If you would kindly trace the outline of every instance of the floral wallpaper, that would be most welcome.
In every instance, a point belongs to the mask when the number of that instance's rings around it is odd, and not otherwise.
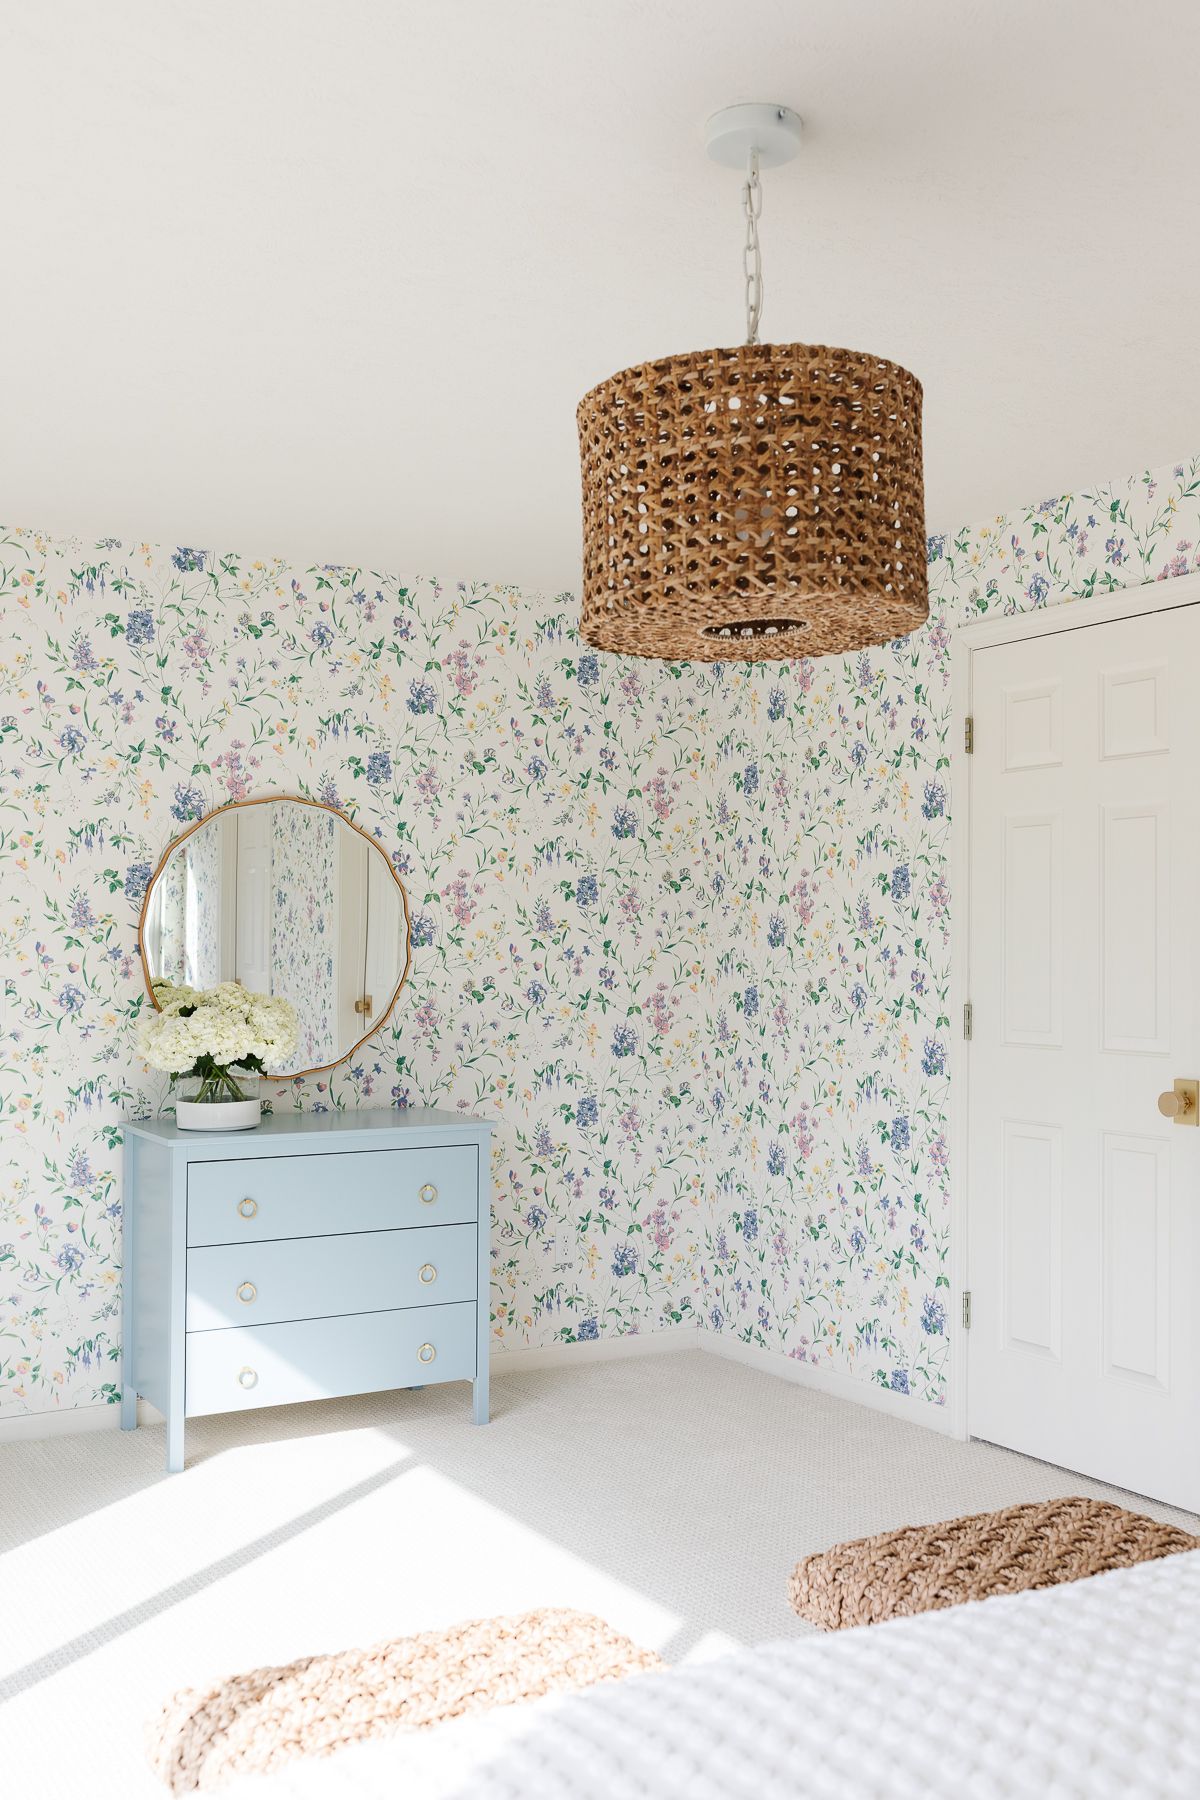
[[[944,1399],[949,1336],[946,1264],[948,646],[963,617],[1053,603],[1193,569],[1200,532],[1200,462],[1190,462],[930,539],[933,618],[920,634],[846,659],[761,665],[662,665],[597,656],[574,638],[575,603],[479,584],[445,584],[119,539],[52,541],[31,530],[0,531],[1,916],[5,1057],[0,1080],[0,1414],[104,1402],[117,1398],[122,1118],[161,1105],[166,1087],[136,1063],[131,1028],[145,1000],[134,929],[149,873],[172,832],[224,800],[292,791],[340,805],[380,839],[408,887],[414,915],[414,973],[393,1022],[346,1066],[275,1090],[277,1107],[446,1105],[496,1118],[492,1313],[500,1346],[595,1338],[690,1322],[938,1404]]]
[[[318,1067],[334,1058],[337,1039],[335,968],[338,826],[334,815],[283,804],[266,809],[271,814],[271,992],[290,1000],[296,1009],[300,1032],[295,1059],[283,1067]]]
[[[948,754],[950,633],[967,619],[1071,601],[1200,569],[1200,458],[929,538],[931,622],[911,637],[845,658],[728,669],[706,769],[699,850],[713,897],[713,956],[702,1034],[710,1178],[701,1212],[698,1311],[706,1328],[939,1405],[945,1403],[950,1337],[948,1298],[949,813]]]

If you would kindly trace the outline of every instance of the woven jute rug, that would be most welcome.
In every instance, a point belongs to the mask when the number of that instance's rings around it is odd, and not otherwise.
[[[961,1602],[1052,1586],[1200,1547],[1200,1538],[1112,1504],[1078,1496],[961,1517],[929,1526],[905,1528],[846,1543],[802,1559],[789,1578],[788,1597],[797,1614],[826,1630],[836,1630],[953,1606]]]
[[[543,1609],[511,1617],[486,1618],[443,1630],[390,1640],[365,1648],[309,1657],[227,1678],[206,1689],[183,1690],[169,1700],[150,1732],[150,1758],[155,1769],[175,1794],[217,1789],[240,1775],[266,1772],[298,1756],[327,1754],[345,1745],[407,1728],[429,1727],[467,1714],[667,1667],[655,1653],[641,1649],[598,1618],[566,1609]]]

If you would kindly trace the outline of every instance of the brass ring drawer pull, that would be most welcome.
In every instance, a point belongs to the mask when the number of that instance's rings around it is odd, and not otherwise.
[[[426,1183],[419,1189],[419,1199],[426,1205],[432,1204],[438,1199],[438,1189],[433,1183]]]
[[[237,1209],[242,1218],[248,1220],[256,1216],[258,1209],[258,1204],[252,1197],[246,1197],[239,1202]]]
[[[427,1285],[436,1280],[437,1274],[436,1267],[430,1263],[426,1263],[419,1269],[419,1278],[422,1283]]]
[[[436,1356],[436,1349],[431,1343],[427,1342],[421,1345],[417,1352],[419,1360],[427,1364],[432,1362]]]
[[[249,1304],[257,1298],[257,1287],[252,1281],[243,1281],[236,1289],[237,1298],[240,1302]]]
[[[258,1376],[256,1371],[248,1367],[243,1367],[239,1372],[237,1378],[238,1384],[244,1389],[251,1389],[257,1385]]]

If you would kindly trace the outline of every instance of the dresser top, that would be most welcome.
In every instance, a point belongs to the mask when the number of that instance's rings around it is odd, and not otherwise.
[[[493,1127],[489,1121],[445,1110],[417,1108],[397,1109],[378,1108],[320,1113],[290,1111],[264,1116],[258,1126],[244,1131],[183,1131],[169,1118],[127,1121],[124,1133],[192,1151],[205,1161],[215,1154],[235,1158],[269,1154],[285,1141],[312,1149],[335,1145],[346,1148],[378,1148],[401,1137],[423,1144],[485,1142]]]

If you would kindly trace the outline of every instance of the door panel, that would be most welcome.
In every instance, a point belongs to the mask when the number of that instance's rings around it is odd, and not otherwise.
[[[1200,1022],[1192,941],[1200,882],[1200,719],[1191,693],[1200,664],[1200,607],[1185,608],[981,649],[971,659],[976,750],[971,760],[969,1191],[969,1430],[980,1436],[1191,1509],[1200,1509],[1200,1344],[1193,1297],[1199,1290],[1200,1131],[1164,1120],[1155,1102],[1176,1076],[1200,1076]]]

